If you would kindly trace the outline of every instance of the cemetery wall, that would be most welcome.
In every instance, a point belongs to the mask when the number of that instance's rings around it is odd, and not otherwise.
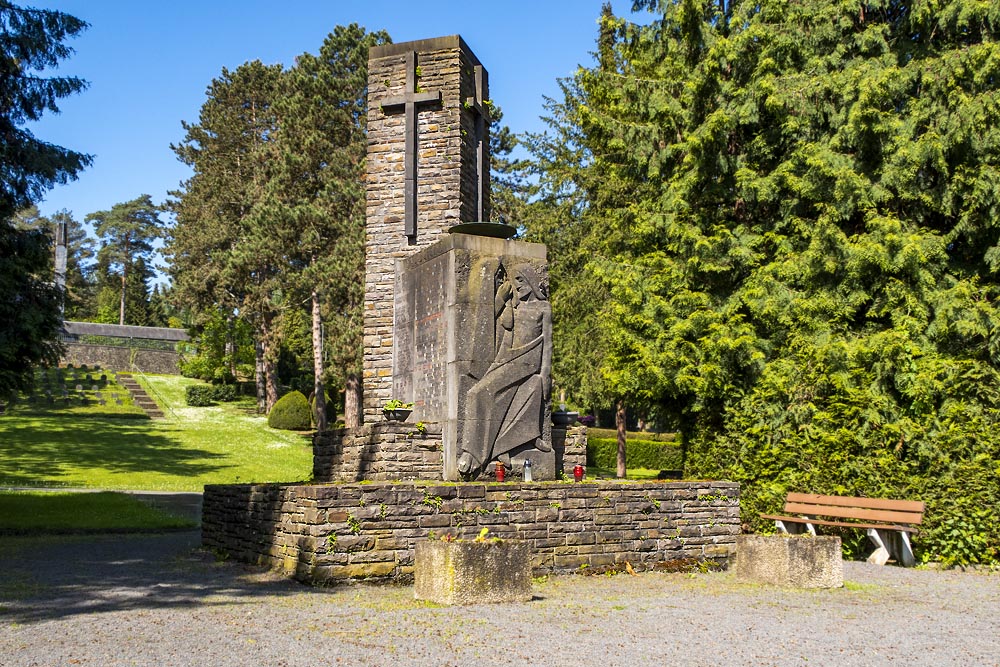
[[[366,480],[380,481],[399,480],[443,480],[443,445],[440,423],[427,423],[423,433],[413,424],[390,422],[363,425],[360,429],[334,429],[318,433],[313,437],[313,480],[319,482],[352,482]],[[557,468],[563,470],[567,478],[572,478],[574,465],[586,465],[587,428],[582,426],[568,428],[552,427],[552,436]]]
[[[137,368],[146,373],[180,375],[179,365],[182,355],[174,351],[139,348],[64,342],[65,350],[60,363],[65,364],[96,366],[109,370],[129,372]]]
[[[494,537],[527,541],[531,545],[533,572],[537,574],[629,565],[637,571],[672,562],[710,561],[727,568],[740,530],[738,483],[707,481],[597,482],[489,483],[443,484],[389,483],[309,485],[213,485],[205,486],[202,529],[203,546],[222,551],[238,561],[259,564],[283,571],[302,580],[319,583],[354,578],[378,578],[404,581],[413,575],[413,545],[434,533],[439,537],[447,533],[462,539],[472,539],[486,526]]]

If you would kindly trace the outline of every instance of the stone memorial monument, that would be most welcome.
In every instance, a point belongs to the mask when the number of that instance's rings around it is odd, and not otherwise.
[[[317,479],[414,478],[469,480],[493,474],[497,460],[519,477],[527,460],[535,480],[554,479],[558,468],[550,424],[551,314],[548,299],[546,247],[510,239],[516,229],[490,222],[488,73],[458,35],[375,47],[369,55],[369,85],[363,394],[364,422],[362,429],[317,437]],[[414,404],[410,423],[422,422],[437,439],[433,447],[400,438],[407,426],[386,423],[382,407],[392,399]]]

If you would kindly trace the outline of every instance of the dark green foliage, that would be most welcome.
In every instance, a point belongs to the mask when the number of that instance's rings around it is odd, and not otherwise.
[[[231,402],[239,399],[239,391],[237,385],[229,384],[223,384],[221,385],[195,385],[187,387],[185,391],[185,401],[188,406],[197,407],[203,407],[212,405],[218,402]]]
[[[75,179],[78,172],[91,163],[91,157],[40,140],[23,126],[27,123],[39,120],[45,112],[59,112],[57,101],[85,89],[87,83],[75,77],[42,78],[38,74],[47,68],[54,68],[73,51],[62,42],[77,35],[88,27],[86,23],[62,12],[18,7],[5,0],[0,0],[0,221],[9,220],[16,211],[27,208],[41,199],[46,191],[55,185]]]
[[[103,316],[101,321],[108,321],[108,292],[116,291],[118,298],[117,318],[110,323],[137,325],[149,325],[148,303],[149,295],[147,281],[153,276],[147,265],[154,252],[153,243],[163,235],[163,224],[159,217],[162,208],[154,204],[149,195],[142,195],[136,199],[114,205],[110,210],[94,212],[86,216],[86,221],[94,223],[96,233],[102,240],[102,245],[98,253],[99,266],[98,271],[99,302],[101,298],[100,291],[105,293],[103,307],[99,304],[99,315]],[[112,276],[117,286],[113,291],[110,285]]]
[[[43,231],[18,229],[12,223],[13,215],[37,202],[52,185],[74,179],[79,171],[90,162],[90,157],[41,141],[24,128],[25,124],[38,120],[47,111],[58,112],[57,101],[83,89],[86,85],[82,80],[70,77],[45,78],[39,75],[43,69],[55,67],[72,52],[63,42],[87,28],[85,23],[64,13],[48,10],[22,9],[4,0],[0,0],[0,400],[8,399],[31,384],[33,365],[57,363],[60,349],[57,339],[61,318],[59,292],[45,280],[51,266],[52,238]]]
[[[756,513],[779,510],[786,491],[923,499],[928,503],[925,529],[914,542],[924,558],[955,562],[996,562],[1000,556],[1000,437],[1000,310],[1000,225],[1000,4],[968,0],[851,3],[846,0],[761,1],[641,0],[636,5],[653,13],[648,26],[633,25],[604,13],[596,67],[581,70],[552,109],[578,163],[566,162],[560,177],[540,181],[557,202],[557,183],[574,206],[591,252],[578,276],[595,280],[609,297],[577,302],[580,322],[599,322],[600,373],[610,392],[655,407],[683,431],[686,475],[741,481],[743,520],[763,530]],[[538,164],[549,169],[553,147],[544,143]],[[559,231],[542,225],[542,241]]]
[[[304,431],[310,429],[312,423],[311,410],[308,399],[300,392],[292,391],[279,399],[274,405],[268,416],[268,425],[272,428],[286,430]]]
[[[58,337],[62,322],[59,308],[60,292],[41,276],[49,265],[51,239],[42,231],[19,231],[0,219],[0,400],[7,400],[32,386],[35,364],[54,365],[58,363],[61,351]]]
[[[679,444],[648,440],[628,438],[627,445],[628,468],[643,468],[655,470],[677,470],[682,468],[682,451]],[[617,438],[606,438],[588,437],[587,448],[587,465],[613,469],[616,467],[617,449]]]

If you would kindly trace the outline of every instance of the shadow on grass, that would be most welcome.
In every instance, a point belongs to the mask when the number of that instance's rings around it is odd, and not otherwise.
[[[184,608],[239,604],[268,596],[324,594],[323,589],[313,589],[255,568],[229,563],[218,563],[211,554],[198,550],[199,532],[189,531],[154,535],[43,537],[6,537],[0,547],[0,621],[7,623],[35,623],[89,614],[131,610]]]
[[[226,458],[217,452],[181,446],[161,430],[152,431],[147,420],[115,418],[76,418],[70,415],[26,415],[21,419],[0,421],[0,485],[19,486],[66,485],[66,476],[71,480],[82,477],[81,472],[98,469],[116,473],[157,473],[179,476],[200,476],[232,466],[211,462]]]

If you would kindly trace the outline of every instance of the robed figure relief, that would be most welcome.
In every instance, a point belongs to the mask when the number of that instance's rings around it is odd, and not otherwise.
[[[465,405],[465,436],[461,444],[457,470],[464,476],[475,478],[489,462],[499,460],[509,467],[511,453],[532,449],[547,452],[552,449],[543,436],[543,421],[551,390],[551,311],[542,274],[535,265],[520,264],[513,267],[508,275],[501,266],[494,298],[495,334],[493,362],[468,393]]]

